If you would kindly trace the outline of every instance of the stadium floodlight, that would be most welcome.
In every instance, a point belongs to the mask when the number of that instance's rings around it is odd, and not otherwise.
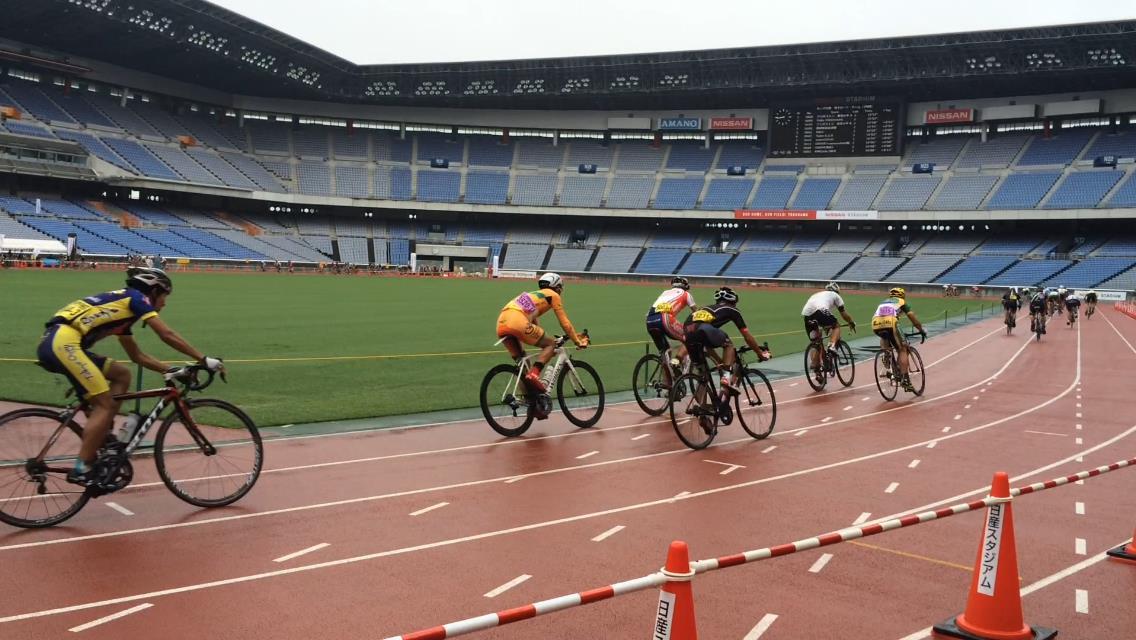
[[[172,19],[162,16],[157,16],[154,12],[144,8],[129,19],[128,23],[164,34],[170,28],[173,23]]]
[[[415,91],[415,95],[426,96],[430,96],[449,95],[450,91],[447,89],[445,80],[426,80],[419,84]]]
[[[68,0],[68,3],[73,5],[100,13],[108,10],[111,0]]]
[[[513,94],[538,94],[544,92],[544,79],[523,79],[518,81],[513,90]]]
[[[1126,64],[1126,61],[1121,53],[1120,54],[1115,48],[1109,47],[1107,48],[1087,50],[1087,61],[1091,64],[1103,66],[1105,65],[1114,66]]]
[[[396,96],[400,95],[400,91],[396,82],[388,80],[373,81],[364,91],[364,94],[369,97],[382,96]]]
[[[584,77],[582,78],[572,78],[566,79],[565,83],[561,90],[562,93],[573,93],[571,92],[586,90],[590,88],[590,78]]]
[[[463,92],[464,95],[483,95],[498,94],[495,84],[495,80],[490,79],[488,80],[479,80],[471,81]]]

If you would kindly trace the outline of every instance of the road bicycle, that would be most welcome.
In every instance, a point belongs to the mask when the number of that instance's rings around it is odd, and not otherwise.
[[[898,356],[893,346],[889,345],[876,352],[874,369],[876,386],[884,399],[890,401],[895,398],[902,384],[903,374],[899,371]],[[920,354],[914,345],[908,344],[908,375],[914,389],[913,394],[921,397],[925,389],[925,374],[923,362]],[[921,337],[920,344],[925,341],[926,335],[917,332],[903,334],[908,338]]]
[[[1018,310],[1016,307],[1006,307],[1004,304],[1004,323],[1006,326],[1006,331],[1007,335],[1011,335],[1012,331],[1016,326],[1016,317]]]
[[[674,379],[690,370],[690,360],[689,356],[683,358],[682,364],[677,368],[671,365],[673,351],[670,347],[659,353],[646,353],[636,363],[633,369],[632,389],[638,406],[648,415],[659,416],[666,412],[670,397],[670,392]]]
[[[1031,319],[1031,330],[1035,335],[1035,340],[1040,341],[1042,336],[1046,331],[1046,313],[1043,311],[1039,311],[1032,314]]]
[[[494,431],[506,437],[515,437],[524,433],[538,415],[547,416],[553,408],[550,393],[532,393],[523,378],[535,360],[536,354],[523,356],[516,364],[500,364],[491,368],[483,378],[480,388],[480,405],[485,418]],[[571,357],[564,345],[568,340],[568,336],[556,336],[554,360],[547,365],[542,376],[546,389],[554,389],[559,405],[565,416],[571,423],[581,428],[593,427],[600,419],[605,405],[604,387],[600,376],[591,365]],[[579,335],[586,338],[588,334],[586,330]]]
[[[95,481],[87,488],[66,482],[78,452],[89,405],[82,400],[63,409],[35,408],[20,409],[0,416],[0,521],[26,529],[57,525],[78,513],[89,500],[125,489],[135,477],[131,457],[143,444],[143,438],[160,421],[153,443],[143,447],[151,449],[160,479],[171,492],[184,501],[199,507],[217,507],[231,504],[246,495],[258,479],[263,463],[263,444],[256,425],[239,407],[218,399],[190,398],[189,393],[203,390],[213,382],[214,374],[200,365],[187,366],[168,379],[165,387],[117,395],[116,401],[158,397],[156,404],[131,430],[119,437],[110,432],[94,463]],[[169,406],[173,409],[162,419],[162,412]],[[203,382],[199,376],[203,371],[209,375]]]
[[[835,353],[826,349],[827,339],[831,330],[826,328],[823,335],[811,340],[804,353],[804,365],[805,377],[812,388],[817,391],[823,390],[830,376],[836,376],[844,387],[848,387],[852,385],[855,375],[855,359],[850,346],[842,339],[837,341]]]
[[[1070,328],[1074,328],[1075,324],[1078,320],[1079,312],[1080,305],[1068,305],[1068,317],[1067,324]]]
[[[747,434],[756,439],[764,439],[772,433],[776,422],[776,402],[772,386],[766,376],[759,370],[745,363],[743,355],[752,350],[747,347],[737,348],[735,362],[730,374],[736,391],[718,390],[709,366],[704,358],[692,359],[692,371],[677,378],[671,392],[669,405],[670,420],[680,440],[691,449],[703,449],[711,443],[717,434],[719,425],[729,425],[736,417]],[[733,407],[729,406],[732,395]]]

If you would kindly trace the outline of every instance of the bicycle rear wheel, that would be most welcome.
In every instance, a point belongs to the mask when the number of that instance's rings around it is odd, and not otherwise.
[[[809,344],[804,353],[804,366],[805,376],[810,386],[816,391],[820,391],[825,388],[827,380],[827,371],[825,366],[823,348],[820,342],[813,341]]]
[[[913,346],[908,346],[909,358],[909,378],[915,390],[914,393],[917,396],[922,396],[925,389],[925,375],[922,358],[917,349]]]
[[[655,354],[646,354],[639,359],[633,370],[633,391],[638,406],[648,415],[657,416],[666,412],[670,393],[669,375],[666,368],[671,365],[664,363],[662,358]]]
[[[483,379],[480,389],[480,405],[484,416],[493,430],[506,437],[515,437],[524,433],[530,426],[534,418],[526,385],[518,378],[518,367],[514,365],[500,364],[490,369]]]
[[[711,443],[716,435],[719,418],[715,405],[714,389],[701,375],[689,373],[678,378],[672,390],[672,400],[669,404],[670,418],[677,435],[684,444],[693,450],[703,449]]]
[[[605,400],[604,389],[601,378],[592,366],[582,361],[573,360],[561,370],[556,383],[556,390],[559,404],[567,419],[577,427],[586,428],[594,426],[602,416]]]
[[[875,355],[874,368],[876,386],[884,399],[890,401],[894,399],[898,391],[899,383],[899,378],[895,361],[889,350],[881,350]]]
[[[201,507],[216,507],[231,504],[246,495],[256,483],[263,464],[263,445],[259,432],[252,420],[239,408],[223,400],[194,398],[185,401],[189,419],[176,410],[162,422],[155,438],[154,449],[155,462],[160,476],[169,490],[185,502]]]
[[[14,411],[0,417],[0,521],[22,528],[38,528],[51,526],[62,522],[79,512],[91,497],[84,488],[67,482],[66,477],[78,453],[81,442],[82,429],[73,421],[61,423],[58,411],[33,408]]]
[[[852,385],[855,377],[855,359],[850,346],[843,340],[839,340],[837,344],[837,356],[835,365],[837,377],[845,388]]]
[[[741,425],[748,435],[756,439],[764,439],[772,433],[776,422],[777,412],[775,396],[771,383],[759,369],[748,368],[744,370],[738,395],[735,396],[735,409]]]

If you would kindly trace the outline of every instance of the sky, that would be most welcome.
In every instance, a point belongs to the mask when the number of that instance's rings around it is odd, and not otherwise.
[[[1085,2],[1076,0],[1034,0],[1028,3],[1011,0],[746,0],[705,4],[696,0],[328,0],[210,0],[215,3],[357,64],[386,64],[496,60],[675,51],[788,44],[1130,19],[1136,18],[1136,6],[1129,2]]]

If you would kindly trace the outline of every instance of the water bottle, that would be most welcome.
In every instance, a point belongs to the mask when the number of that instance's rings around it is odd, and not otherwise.
[[[129,413],[126,417],[119,429],[116,436],[118,440],[123,443],[128,443],[138,425],[142,422],[143,417],[139,414],[135,413]]]

